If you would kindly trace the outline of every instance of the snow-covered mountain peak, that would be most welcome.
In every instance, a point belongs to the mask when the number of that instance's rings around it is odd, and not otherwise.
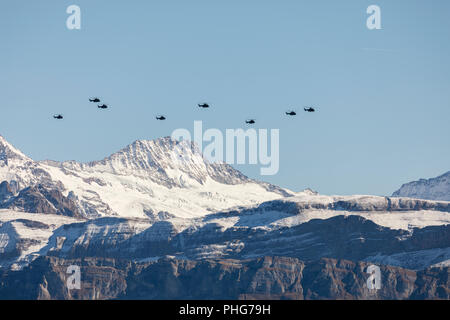
[[[211,163],[204,158],[196,145],[188,141],[179,141],[166,137],[153,140],[138,140],[102,160],[85,163],[73,161],[60,162],[48,160],[44,161],[32,161],[3,139],[1,149],[6,160],[0,162],[0,181],[15,185],[17,190],[42,185],[59,197],[59,203],[72,207],[84,217],[92,218],[111,215],[154,219],[161,216],[176,216],[183,217],[202,216],[210,212],[222,210],[237,206],[252,205],[265,201],[292,196],[293,192],[263,182],[252,180],[226,163]],[[47,204],[45,196],[30,191],[21,195],[21,204],[33,205],[39,197],[41,204]]]
[[[422,179],[405,184],[401,188],[392,194],[395,197],[406,197],[424,199],[433,200],[437,200],[450,201],[450,170],[448,172],[442,175],[435,178],[427,179]]]
[[[206,163],[198,149],[194,144],[184,141],[178,141],[168,137],[151,140],[138,140],[127,146],[121,150],[104,159],[100,164],[111,163],[116,169],[125,168],[140,171],[140,170],[151,171],[155,170],[180,169],[186,171],[190,170],[205,171],[208,164]],[[98,163],[92,163],[93,166],[98,165]]]
[[[52,185],[51,179],[48,173],[40,167],[39,163],[34,161],[12,145],[5,138],[0,135],[0,183],[5,182],[15,185],[14,189],[19,190],[29,186],[32,186],[38,184]]]
[[[5,163],[7,165],[9,161],[14,159],[17,160],[22,160],[27,161],[31,160],[19,150],[9,143],[4,137],[0,135],[0,161]]]
[[[175,140],[169,137],[165,137],[152,140],[138,140],[118,151],[100,161],[95,161],[83,164],[71,161],[61,163],[49,161],[43,162],[48,165],[57,166],[68,170],[112,174],[122,176],[132,176],[152,181],[170,188],[175,187],[188,187],[194,185],[203,185],[209,179],[225,184],[240,184],[252,181],[244,175],[227,164],[223,163],[211,163],[205,159],[196,144],[192,142]]]

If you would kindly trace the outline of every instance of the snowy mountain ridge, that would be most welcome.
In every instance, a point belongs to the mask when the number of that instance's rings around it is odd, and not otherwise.
[[[137,141],[103,160],[88,163],[44,161],[33,161],[2,138],[0,144],[0,268],[20,269],[38,257],[53,256],[64,258],[96,257],[117,258],[139,261],[152,261],[168,255],[183,259],[226,258],[245,259],[272,255],[294,257],[308,261],[328,257],[391,264],[417,269],[450,264],[450,202],[362,195],[346,196],[324,196],[310,190],[296,193],[269,184],[251,180],[227,164],[206,162],[193,144],[163,138],[151,141]]]
[[[209,212],[221,210],[236,206],[255,204],[263,201],[291,196],[294,192],[265,183],[252,180],[225,163],[210,163],[205,160],[194,144],[185,141],[180,142],[167,137],[149,141],[136,141],[130,145],[102,160],[88,163],[45,161],[36,162],[26,156],[1,137],[0,144],[0,154],[2,161],[0,167],[0,182],[5,181],[11,184],[18,185],[18,189],[40,185],[57,189],[71,201],[75,202],[79,210],[88,218],[103,216],[149,217],[165,215],[192,216],[200,216]]]
[[[183,259],[226,258],[243,259],[273,255],[294,257],[305,260],[313,260],[323,257],[341,258],[356,261],[368,261],[417,269],[426,268],[432,265],[450,265],[450,202],[443,202],[409,199],[393,199],[394,205],[386,197],[364,196],[323,196],[302,191],[293,197],[265,202],[260,204],[212,213],[196,217],[165,216],[155,220],[136,218],[106,217],[88,220],[45,214],[32,214],[0,210],[0,250],[4,253],[0,262],[0,267],[21,268],[39,256],[56,256],[64,258],[95,257],[124,258],[139,261],[155,260],[168,255]]]
[[[401,188],[393,193],[393,196],[398,197],[405,197],[422,199],[435,200],[439,200],[450,201],[450,170],[448,172],[442,175],[435,178],[427,179],[422,179],[408,183],[404,184]]]

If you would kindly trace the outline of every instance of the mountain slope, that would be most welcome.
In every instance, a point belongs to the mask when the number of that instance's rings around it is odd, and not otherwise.
[[[2,158],[0,165],[0,212],[0,269],[22,269],[38,257],[51,256],[63,259],[94,258],[123,259],[130,261],[154,261],[168,255],[181,259],[199,260],[208,259],[248,259],[277,255],[312,261],[325,257],[394,265],[411,269],[424,269],[434,265],[450,265],[450,202],[390,197],[364,196],[323,196],[309,190],[297,193],[250,179],[226,164],[206,162],[193,144],[164,138],[151,141],[137,141],[103,160],[89,163],[43,161],[37,162],[28,158],[4,140],[0,140]]]
[[[371,264],[362,262],[357,263],[345,260],[323,259],[313,262],[304,262],[294,258],[280,257],[263,257],[263,258],[240,260],[209,260],[197,261],[165,259],[149,263],[137,263],[124,260],[95,258],[68,260],[53,258],[39,258],[24,270],[0,273],[0,299],[62,300],[153,299],[157,300],[166,299],[245,299],[249,300],[256,299],[264,300],[277,299],[313,300],[322,299],[363,299],[368,300],[389,299],[450,299],[450,268],[432,268],[420,271],[415,271],[394,267],[380,267],[382,285],[380,290],[369,290],[366,284],[368,278],[367,267]],[[80,290],[69,290],[66,285],[67,275],[66,270],[69,265],[78,265],[83,276]]]
[[[0,166],[8,165],[9,160],[10,161],[14,161],[21,162],[31,161],[31,159],[24,155],[21,151],[17,149],[8,142],[4,137],[0,135]]]
[[[88,218],[96,218],[102,216],[117,216],[147,218],[153,219],[162,215],[186,217],[201,216],[207,213],[227,209],[235,206],[257,204],[267,200],[282,198],[293,195],[290,191],[265,183],[252,180],[225,163],[210,163],[205,160],[194,144],[187,142],[180,142],[167,137],[149,141],[137,141],[121,150],[102,160],[88,163],[44,161],[37,162],[27,157],[1,137],[0,144],[0,182],[7,182],[19,191],[26,188],[40,185],[58,190],[69,201],[74,203],[81,215]]]
[[[37,256],[54,256],[63,258],[101,257],[134,260],[152,260],[167,255],[194,260],[228,258],[240,259],[275,255],[293,257],[308,261],[324,257],[374,262],[414,269],[422,269],[435,265],[450,265],[450,202],[368,196],[323,196],[306,191],[293,197],[265,202],[261,204],[217,212],[190,218],[167,215],[156,216],[152,219],[143,218],[106,217],[81,221],[76,217],[63,217],[52,215],[19,213],[0,210],[0,234],[4,234],[0,249],[9,254],[7,259],[0,259],[0,267],[22,268]],[[33,251],[24,245],[33,241]],[[41,229],[42,224],[49,226],[45,230]],[[38,233],[43,235],[38,239],[34,236]]]
[[[450,201],[450,171],[438,177],[429,179],[422,179],[405,184],[398,190],[393,193],[393,197],[404,197],[424,199],[435,200],[439,200]]]

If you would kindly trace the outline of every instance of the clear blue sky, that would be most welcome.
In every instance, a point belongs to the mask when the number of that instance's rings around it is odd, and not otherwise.
[[[15,0],[2,3],[0,14],[0,133],[33,159],[75,160],[82,161],[99,160],[137,139],[150,139],[170,135],[175,128],[192,129],[194,120],[203,120],[206,128],[239,128],[246,117],[257,118],[257,128],[280,128],[280,172],[263,180],[295,190],[310,187],[324,194],[391,194],[403,183],[418,178],[436,176],[450,170],[450,1],[377,0],[313,1],[288,0],[280,1],[249,0],[131,1],[82,0],[26,1]],[[366,8],[372,4],[380,5],[382,12],[382,30],[369,31],[366,27]],[[66,8],[72,4],[80,5],[82,12],[81,31],[66,29]],[[317,114],[300,113],[297,118],[288,118],[282,113],[291,108],[300,111],[304,105],[318,106]],[[91,96],[101,96],[112,108],[102,113],[86,100]],[[241,171],[258,179],[259,167],[240,166]],[[199,110],[195,104],[204,101],[212,102],[212,110]],[[166,114],[168,122],[156,122],[153,117],[160,113]],[[64,113],[65,121],[53,121],[53,113]]]

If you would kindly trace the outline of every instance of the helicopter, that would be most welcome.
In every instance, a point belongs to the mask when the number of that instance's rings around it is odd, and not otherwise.
[[[162,116],[157,116],[156,119],[159,120],[166,120],[166,117],[161,115]]]
[[[304,108],[304,111],[309,112],[315,112],[315,109],[311,107],[307,108]]]
[[[289,111],[285,113],[287,114],[285,115],[294,116],[298,114],[294,111]]]
[[[109,107],[105,104],[100,105],[96,106],[100,109],[106,109]]]
[[[88,100],[91,102],[98,103],[100,102],[100,99],[96,97]]]
[[[53,118],[56,119],[60,120],[64,118],[63,117],[61,114],[56,114],[58,115],[54,115]]]
[[[208,103],[201,103],[203,104],[198,104],[198,107],[203,108],[209,108],[210,107]]]
[[[254,124],[257,122],[253,119],[248,119],[250,120],[246,120],[246,124]]]

